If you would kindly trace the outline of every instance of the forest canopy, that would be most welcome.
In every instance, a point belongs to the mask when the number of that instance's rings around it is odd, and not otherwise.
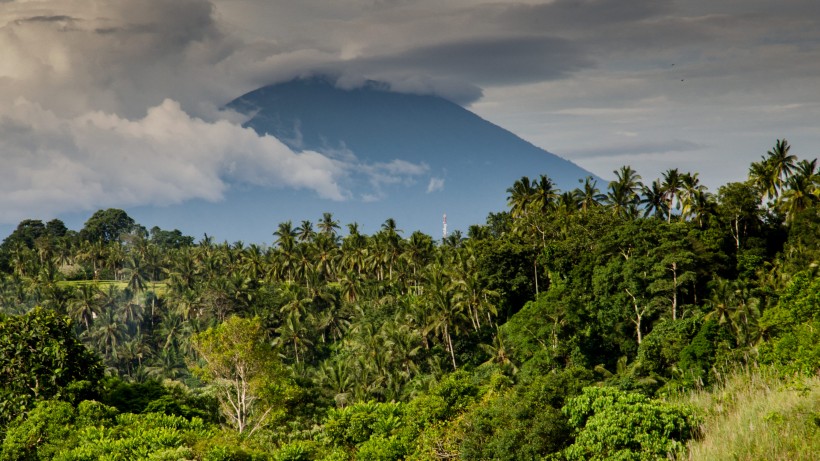
[[[392,216],[371,236],[325,212],[317,221],[283,222],[271,231],[273,244],[196,240],[176,230],[147,229],[119,209],[99,210],[76,232],[59,221],[23,220],[0,247],[0,459],[123,459],[420,460],[731,459],[729,453],[755,458],[810,459],[820,451],[820,276],[820,180],[816,160],[798,159],[785,139],[750,165],[747,181],[728,183],[710,193],[695,173],[669,169],[659,178],[646,181],[628,165],[613,172],[615,179],[605,186],[588,177],[573,191],[557,190],[548,174],[520,178],[507,189],[508,209],[489,214],[486,222],[438,240],[424,233],[404,231]],[[744,423],[725,434],[731,416]]]

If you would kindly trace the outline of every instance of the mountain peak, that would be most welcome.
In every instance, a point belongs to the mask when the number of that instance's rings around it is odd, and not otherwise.
[[[333,211],[370,228],[392,216],[412,229],[419,229],[435,236],[440,228],[442,215],[446,212],[453,228],[465,229],[472,224],[482,224],[488,213],[506,209],[506,189],[522,176],[536,177],[545,173],[561,190],[573,190],[581,178],[594,175],[572,163],[531,144],[510,132],[485,120],[461,106],[438,96],[392,92],[388,84],[369,80],[354,88],[339,88],[334,77],[316,76],[263,87],[235,99],[227,107],[251,117],[245,124],[261,135],[275,136],[295,151],[315,151],[345,163],[347,170],[346,187],[350,194],[344,203],[336,203],[302,195],[298,199],[300,206],[284,208],[299,210]]]

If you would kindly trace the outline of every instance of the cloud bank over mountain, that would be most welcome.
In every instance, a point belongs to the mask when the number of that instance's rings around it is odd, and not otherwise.
[[[346,200],[352,198],[344,182],[358,174],[368,179],[378,193],[381,184],[400,182],[424,172],[424,166],[399,161],[383,164],[363,164],[351,152],[344,158],[312,151],[296,152],[272,136],[261,136],[240,125],[244,118],[218,108],[248,85],[244,78],[231,75],[235,66],[242,70],[246,44],[220,30],[211,3],[197,0],[100,1],[80,0],[72,2],[5,2],[0,17],[0,37],[5,58],[0,65],[0,150],[4,167],[0,173],[0,222],[12,223],[31,216],[53,216],[61,212],[141,205],[167,205],[192,199],[221,200],[231,184],[302,189],[326,200]]]
[[[776,138],[786,137],[796,149],[815,150],[820,141],[815,122],[820,116],[820,26],[820,4],[812,0],[690,1],[540,0],[302,0],[14,0],[0,2],[0,155],[6,180],[0,190],[5,199],[0,206],[0,220],[7,221],[64,210],[194,199],[218,200],[235,183],[300,189],[320,197],[351,200],[348,183],[359,174],[373,186],[369,199],[379,197],[379,167],[325,153],[299,154],[268,138],[250,141],[239,116],[218,111],[228,100],[262,86],[317,74],[331,74],[341,88],[357,88],[369,80],[383,81],[394,91],[437,95],[470,107],[481,116],[604,176],[622,163],[633,164],[646,178],[672,167],[703,172],[702,179],[709,185],[742,178],[749,161],[757,159]],[[202,132],[214,129],[253,152],[230,152],[228,140],[215,144],[225,149],[199,149],[196,166],[169,186],[170,169],[139,167],[142,183],[119,177],[114,166],[167,160],[169,168],[195,156],[187,148],[200,145]],[[178,139],[162,144],[147,125],[152,114],[164,114],[177,129]],[[389,181],[418,181],[437,191],[442,183],[413,170]],[[67,178],[54,179],[55,165],[64,165]],[[277,171],[261,182],[257,172]],[[35,185],[46,178],[60,187]],[[299,175],[277,173],[294,167]],[[141,184],[165,184],[161,189]]]

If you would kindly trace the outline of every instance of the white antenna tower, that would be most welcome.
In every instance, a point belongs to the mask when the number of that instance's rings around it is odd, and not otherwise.
[[[443,216],[443,238],[446,239],[447,237],[447,217],[446,212]]]

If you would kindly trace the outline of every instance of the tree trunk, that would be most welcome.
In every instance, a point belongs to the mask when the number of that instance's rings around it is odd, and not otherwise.
[[[448,327],[445,323],[445,335],[447,339],[448,343],[448,347],[450,352],[453,368],[454,366],[454,371],[457,370],[457,367],[455,359],[453,346],[452,343],[451,336],[448,331]]]
[[[537,259],[534,259],[534,279],[535,289],[536,297],[539,293],[538,279],[537,264]]]
[[[677,285],[678,287],[677,278],[677,266],[676,262],[672,262],[673,282],[673,289],[672,310],[672,314],[673,320],[677,320]]]

